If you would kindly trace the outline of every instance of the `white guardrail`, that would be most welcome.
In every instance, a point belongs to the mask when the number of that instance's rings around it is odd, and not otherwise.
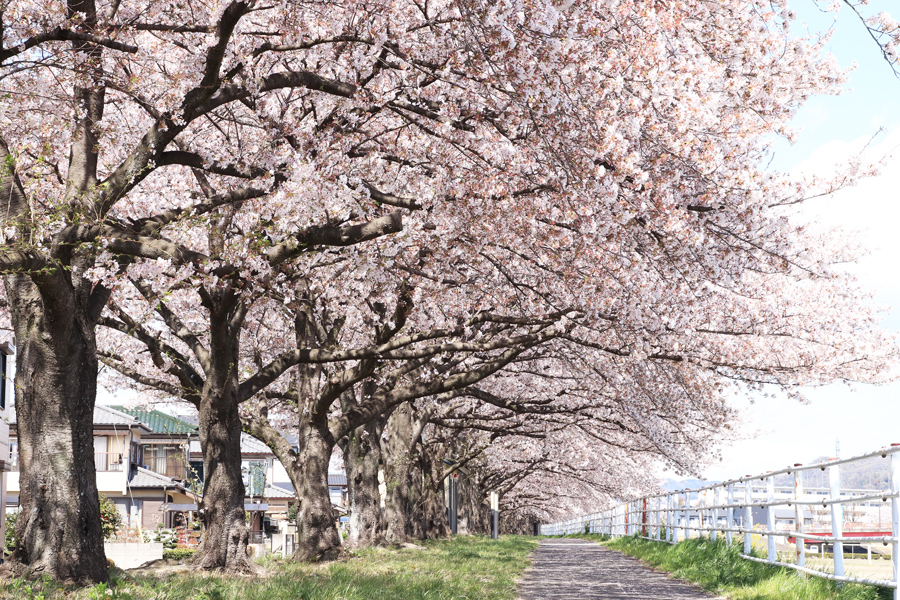
[[[743,558],[787,568],[829,580],[875,585],[894,589],[893,600],[900,600],[900,444],[894,444],[878,451],[845,459],[834,459],[810,465],[796,465],[784,469],[727,481],[698,488],[639,498],[600,512],[541,527],[541,535],[561,535],[590,532],[616,537],[634,535],[647,539],[674,544],[689,538],[706,535],[714,541],[721,532],[730,545],[735,534],[743,538]],[[881,457],[890,459],[889,490],[841,490],[840,465]],[[892,572],[862,576],[845,571],[845,547],[866,547],[869,567],[856,570],[872,572],[872,544],[890,552]],[[850,511],[850,521],[845,518],[844,505],[879,507],[879,523],[851,522],[861,511]],[[827,471],[829,486],[804,492],[803,473],[816,470]],[[775,478],[780,475],[793,475],[793,490],[780,488],[780,494],[776,494]],[[766,559],[752,556],[755,535],[758,547],[765,537]],[[881,506],[890,506],[889,533],[887,520],[880,521]],[[793,510],[792,518],[785,518],[782,508],[780,523],[775,511],[781,506]],[[826,562],[824,548],[832,546],[832,559]],[[813,509],[820,517],[818,524],[811,516]],[[782,538],[779,552],[777,538]]]

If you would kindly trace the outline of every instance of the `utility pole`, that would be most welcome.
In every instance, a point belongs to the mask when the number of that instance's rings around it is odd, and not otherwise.
[[[491,522],[491,539],[498,539],[499,535],[499,497],[497,492],[492,491],[490,494]]]

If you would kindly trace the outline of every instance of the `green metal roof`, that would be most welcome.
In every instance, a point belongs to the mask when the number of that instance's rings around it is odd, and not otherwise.
[[[120,406],[109,407],[133,416],[134,416],[154,433],[185,434],[195,433],[198,430],[196,426],[164,413],[157,410],[130,409]]]

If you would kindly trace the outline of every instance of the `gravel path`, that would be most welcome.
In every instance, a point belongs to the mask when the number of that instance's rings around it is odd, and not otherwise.
[[[589,541],[576,539],[544,539],[533,555],[533,564],[520,584],[520,600],[694,600],[715,598],[694,585],[670,579],[663,574],[655,572],[637,560]]]

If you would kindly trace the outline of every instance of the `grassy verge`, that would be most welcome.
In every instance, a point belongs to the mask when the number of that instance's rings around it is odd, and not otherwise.
[[[480,537],[460,537],[447,541],[429,542],[425,550],[407,549],[383,549],[363,550],[350,559],[318,565],[299,564],[277,560],[266,561],[267,575],[255,578],[183,573],[157,575],[119,576],[111,586],[99,586],[78,590],[60,587],[50,582],[11,581],[0,583],[0,598],[15,598],[19,600],[215,600],[407,600],[418,599],[453,600],[512,600],[516,595],[516,581],[529,563],[528,556],[538,542],[533,538],[505,536],[498,541]]]
[[[737,600],[888,600],[892,597],[890,589],[852,584],[837,585],[830,581],[819,578],[801,576],[795,571],[745,560],[740,557],[741,546],[733,543],[730,547],[721,539],[715,542],[705,539],[688,540],[675,545],[644,540],[636,537],[625,537],[605,542],[608,547],[621,551],[669,573],[675,577],[696,583],[708,591]],[[597,539],[601,536],[577,536]]]

